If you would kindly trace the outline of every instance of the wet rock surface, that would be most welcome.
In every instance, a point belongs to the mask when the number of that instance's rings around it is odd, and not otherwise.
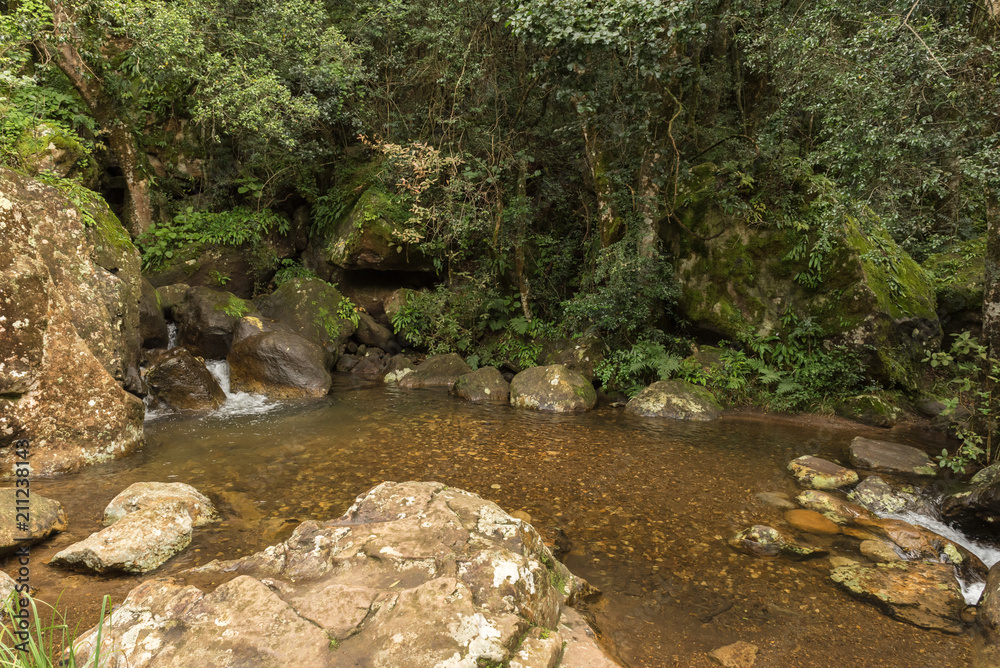
[[[684,420],[709,421],[717,418],[722,410],[721,406],[708,389],[680,380],[656,381],[631,399],[626,406],[626,412],[645,417],[658,417]]]
[[[945,497],[942,506],[942,515],[951,520],[972,531],[988,534],[993,533],[1000,522],[1000,464],[994,464],[977,472],[965,489]]]
[[[362,662],[375,667],[422,668],[435,665],[473,668],[484,663],[542,665],[611,667],[617,665],[604,656],[566,605],[591,589],[554,559],[535,530],[475,495],[434,483],[383,483],[361,496],[340,520],[303,522],[284,543],[235,561],[213,562],[193,571],[192,575],[225,575],[226,581],[207,594],[195,586],[151,580],[135,588],[104,624],[101,655],[111,657],[109,667],[236,665],[277,666],[350,666]],[[77,640],[77,658],[86,661],[98,641],[95,628]]]
[[[139,316],[141,341],[144,348],[165,348],[168,343],[168,326],[166,321],[158,292],[146,279],[141,278],[141,298],[139,306]]]
[[[207,410],[219,408],[225,402],[225,393],[207,368],[203,359],[196,356],[184,347],[177,347],[166,352],[153,360],[145,375],[145,380],[155,401],[166,405],[175,410]]]
[[[253,304],[230,293],[199,286],[189,288],[184,299],[174,310],[174,315],[178,325],[179,342],[193,353],[207,359],[224,359],[229,352],[233,339],[233,332],[237,322],[244,316],[255,312]]]
[[[180,502],[185,506],[192,520],[192,526],[196,527],[205,525],[218,519],[215,509],[211,501],[192,486],[184,483],[138,482],[131,485],[115,497],[106,507],[103,514],[103,523],[107,526],[116,522],[126,515],[161,503]]]
[[[344,303],[342,294],[330,284],[317,279],[293,279],[282,284],[274,292],[259,300],[259,308],[262,315],[290,326],[293,332],[323,347],[330,356],[330,365],[336,363],[342,347],[355,330],[354,323],[340,315]]]
[[[935,476],[938,468],[926,453],[916,448],[898,443],[870,439],[857,436],[850,444],[850,460],[853,466],[872,471],[923,476]]]
[[[772,557],[783,554],[794,559],[808,559],[826,555],[827,551],[798,544],[787,538],[774,528],[762,525],[754,525],[736,534],[729,542],[731,547],[751,555],[761,557]]]
[[[584,376],[559,364],[529,368],[515,375],[510,384],[510,402],[512,406],[552,412],[567,412],[584,411],[592,409],[596,403],[596,392],[590,382]]]
[[[911,485],[892,485],[878,476],[869,476],[848,493],[848,498],[874,512],[882,514],[889,514],[910,511],[932,516],[936,514],[933,502]]]
[[[0,489],[0,556],[16,551],[19,547],[40,542],[55,533],[65,530],[67,526],[67,517],[60,502],[35,494],[30,494],[27,505],[24,504],[25,496],[23,488],[19,495],[16,488]],[[27,530],[19,526],[21,519],[17,514],[28,512]],[[20,497],[22,504],[17,504]]]
[[[407,389],[422,388],[438,388],[451,389],[459,377],[473,372],[471,368],[456,352],[447,354],[430,356],[414,370],[396,381],[399,386]]]
[[[326,353],[319,345],[294,333],[286,331],[268,331],[245,338],[234,344],[227,358],[230,368],[231,390],[259,394],[275,399],[288,399],[302,397],[317,397],[326,395],[330,390],[332,379],[326,367]]]
[[[815,489],[835,489],[856,483],[859,478],[856,472],[824,459],[812,456],[802,456],[789,463],[788,469],[801,485]]]
[[[509,402],[509,384],[503,377],[499,370],[491,366],[480,368],[473,372],[462,376],[457,379],[452,389],[453,394],[472,403],[499,403],[504,404]]]

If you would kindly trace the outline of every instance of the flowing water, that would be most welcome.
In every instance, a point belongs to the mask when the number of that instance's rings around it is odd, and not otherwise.
[[[811,419],[783,420],[765,416],[732,416],[710,423],[643,420],[606,406],[582,415],[555,415],[464,403],[441,392],[400,390],[338,378],[329,397],[277,404],[233,395],[222,410],[210,414],[159,416],[146,422],[146,446],[133,457],[56,479],[34,481],[32,491],[62,501],[70,519],[68,531],[32,549],[32,584],[44,600],[60,599],[72,623],[94,624],[103,593],[119,602],[142,578],[84,575],[55,570],[44,564],[55,552],[99,529],[103,507],[121,490],[136,481],[182,481],[193,485],[218,501],[224,520],[196,530],[191,546],[150,577],[169,576],[216,558],[236,558],[284,539],[301,520],[338,517],[360,493],[385,480],[433,480],[475,492],[510,511],[524,510],[547,539],[566,551],[563,562],[604,592],[586,611],[607,648],[628,667],[713,666],[706,652],[741,639],[759,646],[757,668],[803,666],[965,666],[970,662],[970,638],[922,630],[887,618],[871,606],[851,599],[829,580],[829,559],[796,562],[753,558],[733,551],[725,541],[736,531],[758,522],[784,528],[780,511],[757,500],[757,492],[798,493],[785,468],[788,461],[806,453],[842,459],[851,438],[861,435],[917,444],[931,437],[917,432],[890,432]],[[799,540],[858,558],[854,539],[801,536]],[[215,373],[224,378],[225,368],[215,364]]]

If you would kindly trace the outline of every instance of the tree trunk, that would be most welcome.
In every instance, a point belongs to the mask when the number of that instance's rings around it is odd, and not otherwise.
[[[532,318],[529,303],[529,296],[530,288],[525,269],[525,256],[524,247],[527,237],[528,202],[526,192],[527,168],[527,160],[523,153],[518,158],[517,202],[518,208],[516,216],[517,220],[517,240],[515,246],[515,262],[522,309],[525,319],[530,322]]]
[[[148,178],[144,172],[142,155],[137,149],[129,127],[122,119],[115,103],[74,45],[78,31],[70,11],[60,3],[53,3],[54,40],[44,50],[52,55],[56,63],[79,93],[107,139],[107,144],[111,155],[121,169],[127,185],[127,194],[123,215],[123,223],[133,237],[143,233],[151,226],[153,217]]]
[[[582,131],[589,170],[596,196],[598,225],[603,249],[622,238],[621,220],[612,201],[612,189],[607,172],[608,168],[607,159],[600,147],[597,130],[589,124],[588,120],[585,116],[581,121]]]
[[[991,200],[987,210],[987,234],[985,260],[985,283],[983,309],[983,339],[989,350],[989,355],[995,359],[1000,359],[1000,202],[994,196]]]

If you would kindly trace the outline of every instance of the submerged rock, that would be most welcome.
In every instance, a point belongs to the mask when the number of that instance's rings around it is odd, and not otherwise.
[[[326,367],[326,353],[319,345],[289,331],[268,331],[241,340],[234,344],[227,358],[230,366],[231,390],[264,395],[273,399],[287,399],[303,397],[319,397],[328,394],[332,384],[332,378]]]
[[[879,564],[874,567],[860,566],[845,566],[834,569],[830,576],[834,581],[851,594],[882,609],[886,614],[923,628],[934,629],[950,633],[961,633],[966,628],[960,616],[966,604],[952,565],[917,561],[887,564]]]
[[[509,384],[503,377],[499,370],[491,366],[487,366],[460,377],[456,381],[452,389],[452,393],[461,398],[474,403],[509,403]]]
[[[863,540],[859,547],[860,553],[875,563],[891,563],[905,560],[897,550],[895,546],[888,542],[879,540]]]
[[[209,499],[192,486],[184,483],[138,482],[131,485],[115,497],[104,510],[103,523],[107,526],[116,522],[126,515],[161,503],[178,502],[183,503],[192,519],[192,526],[202,526],[218,519],[214,506]]]
[[[806,559],[824,556],[829,552],[796,544],[771,527],[764,525],[754,525],[736,534],[729,542],[730,546],[751,555],[761,557],[772,557],[781,554],[798,559]]]
[[[219,408],[226,400],[224,392],[201,358],[197,357],[184,347],[178,347],[170,350],[155,359],[144,376],[155,401],[160,402],[176,410],[209,410]]]
[[[192,533],[192,520],[187,509],[187,504],[181,501],[170,501],[156,504],[125,515],[113,524],[81,541],[73,544],[56,554],[50,561],[52,565],[69,568],[90,570],[98,573],[119,572],[139,574],[154,570],[190,544]]]
[[[616,665],[601,654],[578,617],[565,606],[590,588],[555,560],[533,528],[507,515],[499,507],[474,495],[435,483],[384,483],[362,495],[341,519],[326,522],[306,521],[283,543],[236,561],[214,562],[189,572],[198,577],[227,574],[228,581],[209,592],[169,581],[153,580],[136,587],[106,621],[101,636],[101,656],[110,656],[108,668],[163,666],[231,665],[237,655],[241,665],[260,667],[369,665],[399,668],[498,665],[550,666],[609,667]],[[77,659],[84,664],[96,648],[97,628],[80,636],[75,645]],[[553,629],[548,634],[530,632],[534,628]]]
[[[784,515],[786,522],[795,529],[808,533],[823,535],[834,535],[839,533],[840,529],[837,524],[815,511],[803,509],[788,510]]]
[[[18,500],[24,501],[24,489],[19,496],[16,488],[0,489],[0,556],[16,551],[19,547],[40,542],[57,532],[65,530],[67,526],[67,519],[61,504],[57,501],[43,497],[33,491],[28,499],[29,505],[18,505]],[[19,528],[18,512],[27,512],[29,519],[26,530]]]
[[[865,469],[880,472],[926,476],[933,476],[937,474],[938,468],[926,453],[916,448],[893,442],[873,440],[857,436],[850,444],[850,460],[852,465]]]
[[[669,380],[655,382],[631,399],[626,406],[626,412],[645,417],[660,417],[676,419],[700,421],[709,421],[717,418],[722,408],[711,392],[705,388],[682,380]]]
[[[861,519],[877,519],[874,514],[862,507],[844,500],[828,492],[817,490],[806,490],[795,499],[805,508],[819,512],[832,521],[841,525],[849,525]]]
[[[457,352],[430,356],[412,372],[397,380],[397,384],[401,387],[409,389],[420,388],[442,388],[451,389],[458,378],[473,371]]]
[[[854,484],[859,480],[856,472],[826,460],[808,455],[799,457],[788,464],[788,469],[802,486],[818,489],[835,489]]]
[[[529,368],[517,374],[510,383],[510,404],[516,407],[555,412],[564,412],[583,411],[592,409],[596,403],[596,392],[591,384],[586,378],[562,365],[553,365]]]
[[[725,668],[751,668],[755,663],[759,648],[755,645],[741,641],[732,644],[717,648],[708,653],[708,656],[713,659]]]

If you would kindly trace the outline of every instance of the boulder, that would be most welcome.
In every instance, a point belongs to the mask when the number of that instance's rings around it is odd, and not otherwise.
[[[175,410],[210,410],[219,408],[226,401],[226,395],[201,358],[197,357],[184,347],[178,347],[170,350],[153,360],[146,373],[145,378],[154,401],[164,404]]]
[[[789,539],[773,528],[765,525],[755,525],[741,531],[729,540],[730,547],[754,556],[763,557],[773,557],[781,554],[796,559],[807,559],[825,556],[829,552],[801,545]]]
[[[958,334],[964,331],[972,331],[974,336],[978,337],[982,327],[985,269],[985,245],[981,237],[956,244],[947,252],[930,255],[922,264],[934,278],[938,314],[945,336]]]
[[[887,540],[896,545],[907,559],[927,559],[953,565],[966,582],[982,582],[987,577],[988,569],[979,558],[964,547],[928,529],[900,520],[884,518],[859,519],[856,525],[872,535]]]
[[[399,387],[410,389],[419,388],[442,388],[451,389],[458,378],[473,371],[457,352],[430,356],[411,373],[405,375],[397,381]]]
[[[126,515],[162,503],[180,502],[185,506],[189,515],[192,519],[192,527],[202,526],[218,519],[215,509],[210,500],[193,487],[184,483],[138,482],[131,485],[115,497],[104,510],[103,523],[108,526],[116,522]]]
[[[663,229],[673,252],[676,279],[680,285],[679,312],[696,327],[732,341],[742,340],[748,335],[764,338],[788,333],[795,326],[782,324],[782,316],[788,312],[810,320],[831,340],[839,342],[863,356],[867,369],[875,377],[915,389],[919,382],[925,350],[937,350],[943,333],[935,308],[934,286],[928,274],[898,247],[879,220],[869,213],[863,221],[848,216],[824,231],[825,250],[821,251],[823,272],[820,290],[800,279],[813,273],[811,252],[793,252],[797,245],[806,243],[805,234],[759,224],[749,220],[735,220],[712,203],[716,192],[716,166],[706,163],[692,168],[691,186],[681,196],[677,214],[681,224]]]
[[[242,299],[249,299],[262,288],[267,286],[275,271],[253,260],[254,249],[248,244],[241,246],[209,246],[198,243],[176,249],[172,258],[155,270],[147,273],[150,283],[157,287],[180,283],[231,293]]]
[[[788,464],[788,468],[800,485],[815,489],[836,489],[857,483],[859,478],[856,472],[824,459],[808,455],[799,457]]]
[[[358,358],[358,363],[352,367],[351,373],[359,377],[374,380],[380,380],[383,376],[391,358],[379,348],[372,348],[365,351],[364,355]]]
[[[292,332],[280,331],[269,331],[246,338],[234,344],[227,358],[230,366],[230,382],[231,390],[265,395],[273,399],[282,399],[325,396],[330,390],[332,379],[326,365],[326,353],[319,345]]]
[[[293,332],[292,328],[288,325],[271,319],[262,317],[258,315],[243,316],[233,327],[233,335],[232,344],[233,346],[242,341],[253,336],[269,332]]]
[[[966,630],[960,614],[966,605],[959,583],[955,577],[954,568],[948,564],[910,561],[876,565],[872,567],[858,565],[838,567],[832,571],[831,578],[853,596],[875,605],[888,615],[915,625],[919,627],[957,634]]]
[[[606,347],[604,343],[596,329],[589,329],[578,337],[562,340],[553,345],[548,346],[549,350],[543,351],[542,360],[543,365],[561,364],[581,374],[589,381],[593,382],[595,367],[604,360]]]
[[[261,312],[264,316],[281,322],[291,327],[292,331],[324,348],[329,353],[328,369],[335,364],[343,346],[355,330],[355,325],[341,314],[349,304],[335,287],[318,279],[292,279],[282,284],[271,294],[261,299],[259,303]]]
[[[948,496],[942,501],[942,516],[969,531],[992,535],[1000,522],[1000,463],[988,466],[976,473],[965,488]]]
[[[10,476],[16,459],[14,441],[30,437],[32,473],[47,475],[131,454],[142,438],[143,402],[125,390],[143,391],[138,366],[140,345],[139,320],[140,279],[138,254],[118,220],[97,195],[79,208],[61,195],[58,190],[0,168],[0,294],[0,476]]]
[[[348,373],[356,367],[360,361],[359,357],[353,354],[342,354],[336,364],[334,370],[339,373]]]
[[[197,355],[209,359],[225,359],[232,345],[233,333],[236,323],[246,315],[256,313],[252,303],[242,299],[231,293],[214,290],[209,288],[196,286],[188,290],[183,301],[173,311],[178,324],[179,343]]]
[[[398,354],[401,349],[394,335],[391,330],[378,323],[367,313],[359,311],[357,329],[354,336],[359,342],[368,346],[378,348],[390,355]]]
[[[44,497],[32,492],[28,498],[28,505],[24,505],[24,488],[0,488],[0,556],[16,551],[20,546],[41,542],[55,533],[66,530],[67,519],[61,504],[57,501]],[[24,518],[17,516],[26,512],[28,516],[27,529],[19,526]],[[20,496],[17,489],[21,489]]]
[[[459,377],[452,388],[452,393],[461,398],[474,403],[509,403],[509,384],[503,377],[499,370],[491,366],[487,366],[465,375]]]
[[[645,417],[659,417],[684,420],[709,421],[717,418],[722,409],[712,393],[705,388],[682,380],[667,380],[653,383],[628,402],[625,408],[626,412]]]
[[[177,500],[158,503],[127,514],[109,526],[81,541],[73,544],[58,553],[51,559],[50,564],[61,567],[88,570],[98,573],[112,573],[117,572],[140,574],[154,570],[189,545],[192,534],[192,520],[186,502]]]
[[[994,659],[993,661],[976,663],[976,665],[983,666],[1000,665],[995,659],[1000,659],[1000,561],[990,569],[981,598],[978,603],[977,623],[983,635],[985,653]]]
[[[156,288],[159,299],[159,302],[165,316],[172,320],[176,320],[175,315],[175,310],[184,300],[190,287],[188,284],[181,283],[179,284],[173,284]]]
[[[835,523],[842,525],[850,525],[862,519],[874,520],[878,518],[873,513],[862,507],[844,500],[828,492],[816,490],[808,490],[795,497],[799,504],[807,509],[817,511]]]
[[[908,417],[906,409],[893,397],[887,394],[866,394],[847,397],[836,402],[833,407],[836,414],[856,421],[863,424],[883,428],[890,428]]]
[[[96,161],[90,157],[89,151],[75,134],[64,129],[53,123],[41,122],[22,133],[13,149],[22,169],[34,177],[44,172],[63,178],[74,180],[87,187],[95,187],[97,183],[97,172]]]
[[[383,382],[387,384],[396,384],[403,378],[416,370],[416,366],[411,359],[402,354],[398,354],[391,357],[388,361],[383,378]]]
[[[926,515],[935,515],[932,503],[919,493],[917,489],[910,485],[902,485],[894,487],[878,476],[869,476],[848,493],[848,497],[857,503],[874,512],[883,515],[911,511]]]
[[[168,344],[168,327],[157,291],[146,279],[141,278],[141,298],[139,308],[139,316],[141,340],[143,348],[165,348]]]
[[[529,368],[517,374],[510,383],[510,404],[516,407],[529,408],[543,411],[560,412],[584,411],[592,409],[596,403],[596,392],[590,382],[580,374],[558,364],[554,365]]]
[[[857,437],[850,443],[850,462],[857,467],[878,472],[927,476],[933,476],[937,474],[938,468],[926,453],[916,448],[897,443]]]
[[[551,665],[609,667],[616,665],[600,654],[584,623],[565,606],[590,588],[556,561],[535,530],[479,497],[437,483],[383,483],[361,496],[341,519],[324,522],[306,521],[283,543],[235,561],[213,562],[188,572],[195,582],[222,577],[224,583],[207,591],[175,581],[150,580],[133,589],[100,629],[101,656],[110,657],[109,667],[237,665],[260,667],[365,665],[417,668],[432,666]],[[89,660],[99,639],[97,628],[80,635],[74,647],[81,666]]]

